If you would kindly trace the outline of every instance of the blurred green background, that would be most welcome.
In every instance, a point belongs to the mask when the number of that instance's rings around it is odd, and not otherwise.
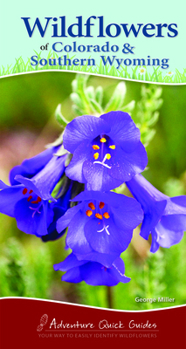
[[[45,144],[52,142],[60,134],[61,130],[54,116],[57,105],[61,102],[63,115],[69,120],[73,118],[72,103],[69,96],[72,91],[71,84],[75,77],[75,73],[57,72],[41,72],[43,73],[26,74],[0,79],[0,128],[1,132],[0,145],[0,179],[8,184],[8,173],[12,167],[21,163],[24,159],[35,155],[44,149]],[[53,242],[44,243],[34,236],[29,236],[18,230],[14,219],[0,214],[0,297],[13,296],[44,298],[68,302],[78,303],[101,307],[108,307],[108,288],[103,286],[89,286],[84,283],[76,284],[60,282],[62,272],[54,272],[53,264],[62,261],[68,253],[64,249],[64,238]],[[114,308],[136,310],[156,308],[182,304],[186,303],[186,240],[185,236],[179,245],[173,246],[169,249],[162,249],[155,254],[149,254],[149,243],[140,238],[136,229],[132,243],[122,255],[125,262],[127,276],[132,277],[129,284],[120,284],[110,289]],[[162,86],[162,92],[163,104],[159,111],[160,113],[159,120],[155,126],[156,134],[147,147],[148,159],[148,169],[145,174],[146,178],[155,186],[169,196],[173,196],[186,194],[186,154],[185,149],[186,119],[185,115],[186,105],[186,86]],[[104,95],[103,104],[107,103],[119,80],[91,75],[87,83],[96,87],[100,85],[104,88]],[[126,81],[127,92],[125,101],[125,105],[132,100],[140,102],[142,83]],[[168,297],[175,298],[175,303],[135,303],[135,297]]]

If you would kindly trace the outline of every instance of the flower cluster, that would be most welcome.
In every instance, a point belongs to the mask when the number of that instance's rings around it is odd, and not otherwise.
[[[19,166],[14,167],[10,173],[10,186],[0,182],[0,212],[15,218],[19,229],[28,234],[33,234],[45,241],[54,240],[62,236],[67,230],[66,239],[66,248],[71,250],[71,254],[62,262],[54,265],[54,269],[67,272],[61,277],[64,281],[77,283],[83,281],[91,285],[116,285],[120,282],[125,283],[131,280],[125,276],[125,267],[121,255],[128,247],[132,239],[134,229],[141,224],[140,236],[147,240],[151,234],[151,252],[156,252],[160,246],[168,248],[181,241],[186,225],[186,196],[170,198],[161,193],[148,182],[141,174],[145,169],[148,161],[146,150],[140,140],[140,132],[134,123],[129,114],[121,111],[115,111],[104,114],[99,117],[88,115],[80,116],[71,121],[66,127],[63,136],[63,145],[52,146],[40,154],[30,159],[26,160]],[[133,197],[129,197],[112,191],[123,183],[126,184]]]
[[[9,179],[11,185],[9,186],[0,181],[0,212],[15,218],[17,222],[17,227],[22,231],[26,233],[35,235],[44,241],[53,240],[63,235],[66,231],[62,231],[59,235],[56,229],[56,221],[68,210],[75,182],[65,179],[65,165],[68,155],[67,153],[62,156],[56,156],[55,154],[58,150],[59,147],[53,147],[44,151],[38,155],[30,159],[26,160],[20,165],[13,168],[10,173]],[[61,185],[59,193],[55,189],[57,184],[60,179]],[[59,194],[61,190],[62,195]]]

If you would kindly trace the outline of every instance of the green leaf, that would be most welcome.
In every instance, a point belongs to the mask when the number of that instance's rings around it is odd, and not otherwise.
[[[123,184],[122,184],[118,187],[113,190],[115,192],[119,194],[123,194],[123,193],[126,188],[126,186],[124,182]]]
[[[126,92],[126,86],[124,82],[120,82],[116,87],[116,88],[110,100],[106,106],[104,112],[105,110],[105,113],[112,111],[114,111],[118,110],[122,106]]]
[[[77,116],[79,116],[83,115],[83,110],[79,108],[75,105],[73,105],[72,108],[74,112]]]
[[[88,88],[87,86],[85,93],[86,91],[86,95],[87,95],[89,99],[94,99],[95,98],[95,94],[94,87],[93,86],[89,86]]]
[[[65,128],[68,123],[68,122],[62,114],[61,111],[61,104],[59,104],[56,109],[55,113],[55,117],[58,123],[64,128]]]
[[[81,99],[77,93],[74,92],[70,94],[70,97],[72,101],[75,105],[81,109],[82,107],[83,109],[83,103]]]
[[[84,90],[86,86],[87,81],[89,77],[88,74],[78,74],[76,75],[77,87],[77,91]]]
[[[65,162],[65,163],[66,168],[69,164],[72,158],[72,154],[70,152]]]
[[[154,95],[155,100],[156,99],[160,98],[160,97],[162,94],[162,88],[160,87],[156,89]]]
[[[153,128],[152,130],[148,130],[147,132],[141,133],[141,138],[142,142],[145,146],[146,147],[154,136],[156,132]]]
[[[98,86],[95,91],[95,98],[96,102],[100,104],[101,105],[102,105],[103,95],[103,90],[102,86]]]
[[[120,109],[122,111],[129,113],[134,109],[135,105],[135,101],[134,100],[132,101],[125,106]]]
[[[70,153],[64,148],[63,144],[62,144],[58,151],[56,151],[58,152],[53,155],[55,156],[60,156]]]
[[[87,114],[94,113],[94,109],[93,111],[92,108],[88,94],[86,92],[86,84],[87,80],[89,77],[88,75],[78,74],[76,76],[76,85],[74,82],[74,86],[76,90],[76,92],[79,98],[78,102],[77,107],[81,107],[79,108],[82,109],[82,114]],[[77,100],[75,100],[75,105],[77,102]],[[75,96],[74,97],[75,99]]]
[[[155,124],[158,120],[159,116],[159,112],[155,111],[157,112],[154,112],[154,113],[151,118],[152,119],[147,120],[149,121],[147,122],[148,126],[154,126]]]
[[[98,114],[102,114],[103,112],[102,108],[101,107],[95,100],[91,99],[90,101],[91,105]]]
[[[78,84],[76,79],[75,78],[72,82],[72,91],[75,92],[77,91]]]

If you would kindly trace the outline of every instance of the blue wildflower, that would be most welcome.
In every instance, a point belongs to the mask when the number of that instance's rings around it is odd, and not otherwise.
[[[60,234],[57,231],[56,227],[56,223],[59,218],[64,215],[67,210],[70,206],[71,192],[72,188],[72,184],[71,184],[66,192],[65,192],[58,198],[56,202],[53,202],[50,204],[53,211],[53,219],[47,229],[47,235],[42,236],[41,238],[43,242],[52,241],[58,239],[62,236],[63,236],[66,230],[65,228]]]
[[[79,261],[76,256],[72,253],[62,262],[53,266],[55,270],[67,271],[62,277],[62,281],[73,283],[78,283],[84,280],[87,284],[95,286],[98,285],[115,286],[120,282],[124,283],[128,283],[130,280],[130,278],[126,277],[124,273],[125,270],[124,263],[121,258],[117,258],[113,263],[111,267],[107,268],[103,265],[99,263],[86,260]]]
[[[60,238],[65,233],[66,229],[66,228],[62,230],[60,234],[58,232],[56,228],[56,223],[60,217],[62,217],[70,207],[70,203],[71,201],[77,193],[79,193],[83,190],[82,185],[77,182],[74,182],[65,177],[63,181],[62,185],[59,191],[55,197],[56,198],[56,202],[52,202],[51,204],[51,208],[52,208],[54,214],[52,222],[48,227],[48,231],[47,235],[42,236],[41,239],[45,242],[55,240]]]
[[[64,146],[74,156],[66,170],[66,176],[81,183],[89,183],[89,190],[100,190],[107,191],[116,188],[124,182],[129,180],[135,175],[143,171],[147,164],[147,155],[144,147],[140,141],[140,132],[132,120],[129,114],[119,111],[113,111],[98,117],[87,115],[78,117],[71,121],[66,127],[63,138]]]
[[[170,198],[159,191],[153,186],[141,175],[136,175],[133,179],[126,183],[128,188],[141,205],[143,209],[144,213],[144,219],[141,228],[140,234],[144,239],[148,240],[149,235],[152,234],[152,242],[150,252],[156,252],[160,246],[165,248],[169,248],[171,246],[180,242],[183,236],[183,232],[186,231],[186,196],[181,196]]]
[[[67,247],[72,249],[72,252],[77,255],[78,259],[91,260],[104,264],[109,267],[113,262],[128,246],[131,240],[134,228],[135,228],[142,222],[143,214],[141,207],[137,201],[123,195],[112,192],[105,193],[97,191],[84,191],[75,197],[72,201],[80,201],[79,204],[69,209],[57,222],[57,229],[59,233],[65,229],[68,225],[68,230],[66,240]]]
[[[9,174],[9,180],[11,185],[15,185],[20,183],[14,179],[16,175],[21,175],[28,178],[32,178],[34,176],[46,166],[47,164],[52,158],[59,148],[60,147],[50,147],[37,155],[29,159],[24,160],[21,165],[20,165],[13,167]]]
[[[65,170],[65,163],[67,156],[67,154],[60,157],[54,156],[51,159],[43,169],[30,179],[20,175],[16,175],[15,180],[22,184],[10,186],[6,185],[2,182],[0,184],[1,191],[0,192],[0,212],[15,218],[16,219],[18,228],[24,232],[30,234],[34,234],[39,237],[48,234],[48,228],[53,221],[55,213],[54,204],[58,201],[51,196],[52,192]]]

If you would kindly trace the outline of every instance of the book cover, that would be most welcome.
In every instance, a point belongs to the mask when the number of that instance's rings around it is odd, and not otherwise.
[[[186,260],[185,256],[186,238],[186,171],[185,138],[186,120],[185,115],[186,77],[184,37],[186,32],[183,0],[176,4],[157,2],[151,5],[148,1],[129,3],[120,1],[110,4],[106,1],[90,3],[84,1],[64,3],[58,1],[53,4],[34,1],[31,5],[19,0],[15,3],[5,2],[1,16],[0,101],[0,127],[1,131],[0,152],[0,342],[2,349],[19,342],[20,348],[29,341],[36,346],[40,344],[46,346],[77,343],[82,346],[115,343],[134,347],[140,343],[146,348],[180,343],[180,349],[185,347]]]

